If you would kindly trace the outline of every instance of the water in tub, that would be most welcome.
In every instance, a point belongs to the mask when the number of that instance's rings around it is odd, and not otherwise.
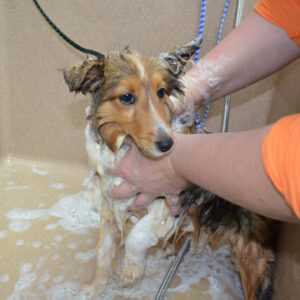
[[[15,300],[22,299],[45,299],[58,300],[79,299],[78,290],[82,284],[91,281],[95,273],[97,236],[99,217],[90,204],[89,189],[82,183],[84,178],[88,176],[89,170],[84,168],[71,166],[13,161],[1,163],[0,183],[0,299]],[[212,253],[207,249],[199,255],[193,256],[191,250],[187,253],[168,294],[168,299],[223,299],[243,299],[239,278],[235,272],[230,260],[230,253],[227,246],[223,246]],[[111,278],[104,292],[98,299],[153,299],[158,288],[174,257],[165,259],[149,257],[144,278],[131,288],[122,288],[118,286],[117,275]]]

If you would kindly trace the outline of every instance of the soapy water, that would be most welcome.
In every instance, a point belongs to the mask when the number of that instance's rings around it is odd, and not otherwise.
[[[230,300],[234,298],[239,299],[243,298],[238,278],[228,257],[230,252],[228,247],[221,247],[211,256],[207,248],[202,254],[194,256],[191,250],[187,253],[178,271],[177,275],[180,280],[178,285],[169,289],[169,292],[176,292],[183,293],[188,291],[192,285],[199,283],[202,278],[208,279],[209,283],[209,287],[205,293],[212,296],[212,299]],[[64,275],[61,274],[52,279],[53,283],[51,288],[47,290],[44,289],[44,283],[51,280],[50,273],[43,273],[38,279],[35,272],[32,272],[32,265],[29,263],[23,263],[20,269],[20,277],[15,286],[15,293],[7,298],[7,300],[18,299],[21,295],[26,299],[77,300],[81,299],[79,295],[80,283],[68,280],[64,281]],[[163,279],[164,275],[167,271],[174,258],[174,256],[164,259],[149,257],[147,263],[145,273],[145,277],[134,286],[125,288],[119,286],[118,281],[118,273],[111,277],[104,291],[98,299],[114,299],[117,297],[124,297],[128,299],[154,299],[156,293]],[[34,291],[30,291],[31,283],[39,279],[39,287]],[[231,295],[226,295],[227,290],[231,290]]]
[[[10,220],[9,229],[15,232],[22,232],[27,230],[37,221],[47,220],[51,217],[55,217],[58,219],[57,223],[48,224],[44,229],[48,230],[52,230],[60,226],[66,230],[81,234],[85,234],[90,227],[99,228],[99,215],[91,208],[89,195],[89,191],[82,191],[76,194],[66,196],[61,199],[49,209],[43,209],[29,210],[17,208],[13,209],[6,213],[6,217]]]
[[[15,267],[14,272],[5,271],[0,268],[0,292],[2,287],[8,284],[12,285],[12,291],[5,296],[7,300],[31,299],[74,300],[81,299],[79,295],[80,286],[92,280],[95,271],[96,257],[97,228],[99,227],[99,216],[92,207],[89,190],[85,189],[78,192],[59,197],[55,203],[46,208],[40,209],[37,203],[36,209],[14,208],[12,207],[3,213],[7,222],[6,228],[0,228],[0,243],[4,243],[10,238],[16,236],[12,246],[16,249],[31,247],[39,255],[30,257],[27,261],[20,259],[14,262]],[[230,261],[230,250],[225,244],[211,253],[208,247],[199,254],[194,256],[192,247],[185,257],[178,270],[176,284],[169,289],[172,294],[187,292],[205,278],[209,283],[203,294],[211,296],[211,299],[243,299],[239,277]],[[149,256],[146,263],[145,276],[131,287],[119,287],[119,267],[111,277],[104,291],[98,299],[113,299],[122,297],[128,299],[154,299],[156,293],[175,256],[162,259],[154,256]],[[36,176],[47,178],[53,178],[50,172],[34,166],[31,171]],[[38,237],[28,238],[34,230],[40,233]],[[51,240],[41,240],[45,234],[52,234]],[[24,186],[17,182],[13,183],[11,179],[9,186]],[[48,186],[57,193],[56,189],[51,186],[54,180],[50,180]],[[0,189],[8,185],[2,179]],[[66,189],[71,184],[63,184],[62,189]],[[35,189],[33,185],[28,184],[29,189]],[[4,191],[11,194],[14,189]],[[17,173],[16,169],[11,174]],[[4,255],[0,253],[0,259]],[[36,195],[42,198],[42,195]]]

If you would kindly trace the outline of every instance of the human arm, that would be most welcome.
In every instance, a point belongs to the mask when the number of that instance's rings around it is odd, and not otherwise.
[[[270,126],[244,132],[202,135],[188,135],[176,134],[176,140],[173,151],[168,155],[159,160],[150,159],[133,150],[126,154],[126,158],[118,163],[116,171],[126,178],[125,183],[111,191],[111,195],[115,198],[125,198],[136,194],[137,189],[141,197],[135,201],[133,210],[150,203],[154,197],[164,193],[175,194],[190,182],[194,183],[234,203],[253,211],[271,218],[288,221],[296,221],[296,218],[284,199],[275,188],[264,170],[261,155],[261,146],[264,139],[270,130]]]
[[[247,133],[230,133],[222,135],[217,134],[194,136],[187,136],[177,135],[177,141],[170,157],[172,164],[168,164],[168,157],[155,161],[142,157],[142,168],[136,168],[138,176],[133,179],[130,175],[134,161],[133,157],[141,155],[133,149],[119,163],[116,170],[125,178],[125,184],[111,192],[120,198],[125,197],[131,190],[132,196],[138,192],[138,197],[134,204],[134,208],[145,205],[160,193],[175,193],[186,182],[193,182],[235,203],[257,212],[277,219],[294,221],[296,219],[284,199],[276,190],[261,165],[261,154],[257,150],[268,130],[263,128],[256,131],[257,136]],[[253,83],[280,69],[300,56],[300,48],[291,40],[283,29],[267,21],[256,13],[252,12],[238,28],[233,31],[216,47],[206,54],[204,58],[187,73],[183,79],[186,89],[186,105],[193,105],[195,109],[205,104]],[[180,177],[181,181],[176,190],[169,190],[168,182],[180,181]],[[179,206],[169,200],[174,212]],[[175,110],[179,113],[185,108],[178,105]],[[254,161],[259,168],[254,168]],[[255,153],[251,146],[256,147]],[[133,194],[132,187],[136,188]]]
[[[279,70],[300,56],[300,47],[292,40],[282,28],[271,23],[262,17],[257,12],[252,12],[244,21],[215,47],[204,56],[193,68],[191,68],[183,78],[186,89],[185,105],[195,105],[195,109],[197,109],[205,104],[216,100],[224,96],[247,86]],[[179,114],[187,107],[178,105],[176,113]]]

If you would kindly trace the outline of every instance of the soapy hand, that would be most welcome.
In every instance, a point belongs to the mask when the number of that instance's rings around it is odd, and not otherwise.
[[[188,183],[185,179],[176,174],[172,166],[170,158],[170,153],[160,158],[150,158],[143,155],[134,147],[133,146],[117,164],[115,168],[108,171],[111,175],[121,176],[124,180],[121,184],[108,192],[109,196],[114,199],[117,200],[127,199],[131,197],[136,197],[130,210],[136,210],[141,209],[147,206],[158,196],[164,196],[169,207],[171,214],[175,216],[179,214],[181,210],[181,206],[179,202],[179,193]]]

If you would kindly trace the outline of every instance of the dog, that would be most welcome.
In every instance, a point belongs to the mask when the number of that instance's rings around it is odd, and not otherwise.
[[[113,201],[106,192],[110,188],[121,183],[123,178],[108,175],[107,170],[113,168],[117,161],[123,157],[130,147],[134,146],[145,155],[157,158],[167,154],[172,148],[174,139],[173,130],[183,133],[192,132],[193,118],[183,118],[179,120],[173,117],[173,106],[168,96],[173,95],[180,99],[184,97],[184,86],[180,79],[184,71],[185,65],[200,46],[202,40],[198,38],[184,46],[162,54],[157,58],[148,57],[126,48],[122,51],[112,51],[103,58],[91,59],[87,58],[84,62],[63,70],[64,78],[71,92],[87,94],[92,94],[91,104],[86,108],[87,124],[85,132],[87,153],[92,171],[95,206],[100,215],[99,239],[97,247],[97,268],[95,278],[92,283],[84,286],[80,292],[84,299],[94,299],[101,294],[113,270],[118,249],[124,248],[120,279],[123,285],[132,284],[143,276],[147,251],[152,247],[157,246],[166,249],[168,243],[179,244],[186,235],[193,235],[199,253],[207,242],[214,248],[223,242],[229,242],[232,247],[232,259],[238,272],[240,272],[246,299],[256,299],[258,291],[262,290],[261,295],[265,295],[270,286],[270,262],[275,259],[270,245],[271,237],[270,222],[266,219],[251,213],[193,185],[181,192],[180,197],[185,212],[178,218],[171,215],[163,197],[158,197],[144,210],[134,214],[128,211],[135,198],[124,201]]]

